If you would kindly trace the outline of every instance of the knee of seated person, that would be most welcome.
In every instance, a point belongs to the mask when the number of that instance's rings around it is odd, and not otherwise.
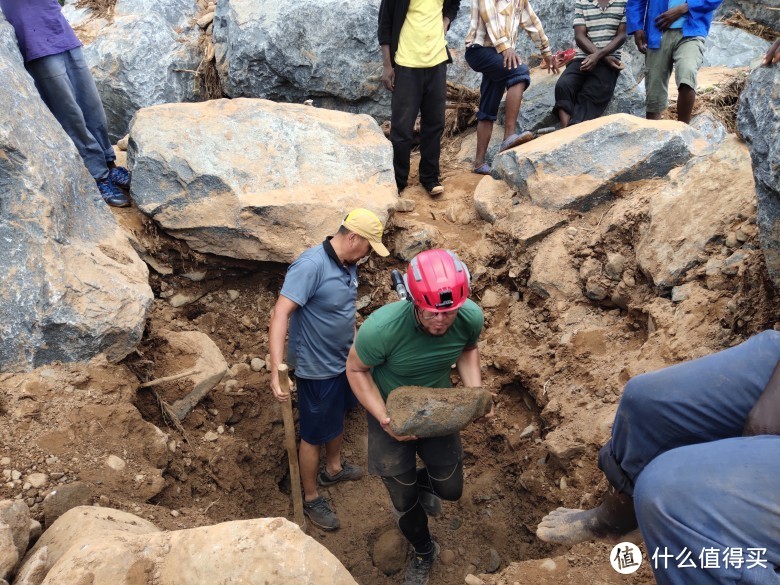
[[[685,517],[700,498],[707,479],[698,472],[683,447],[661,454],[648,464],[637,479],[634,488],[634,505],[637,516],[640,520],[646,522],[661,518],[668,519],[673,518],[678,520]]]
[[[620,416],[627,417],[637,420],[642,420],[657,407],[657,400],[653,381],[652,374],[643,374],[630,379],[626,384],[619,404],[620,410]]]

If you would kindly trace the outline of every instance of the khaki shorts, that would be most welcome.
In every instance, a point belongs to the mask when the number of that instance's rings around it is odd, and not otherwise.
[[[704,37],[682,37],[682,29],[671,29],[663,32],[660,49],[648,49],[646,55],[646,84],[647,104],[646,109],[648,113],[662,113],[668,106],[668,84],[673,68],[677,87],[683,84],[690,86],[696,91],[697,85],[697,73],[703,62]]]

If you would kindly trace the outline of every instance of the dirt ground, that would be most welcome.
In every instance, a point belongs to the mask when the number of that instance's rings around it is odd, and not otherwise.
[[[432,531],[448,555],[435,569],[431,584],[462,583],[466,573],[495,573],[493,583],[654,583],[647,565],[632,577],[619,576],[608,566],[609,545],[550,546],[535,539],[534,529],[543,515],[558,506],[591,507],[607,487],[596,465],[596,450],[606,439],[623,384],[633,375],[727,347],[762,329],[780,326],[777,296],[768,283],[760,256],[716,291],[703,288],[676,307],[665,293],[653,290],[636,268],[632,246],[647,219],[639,185],[629,186],[617,201],[583,214],[572,214],[563,230],[566,255],[552,260],[579,268],[588,258],[603,259],[608,252],[622,252],[632,285],[624,290],[623,304],[589,301],[579,289],[574,297],[544,297],[528,286],[529,269],[540,244],[522,246],[478,217],[472,201],[479,178],[457,159],[460,139],[446,148],[445,196],[434,201],[417,185],[403,194],[417,203],[413,212],[397,213],[388,238],[393,243],[414,225],[426,224],[436,231],[432,244],[452,247],[464,258],[474,274],[474,298],[485,307],[486,327],[480,344],[485,386],[498,394],[495,419],[464,430],[465,492],[459,503],[445,503],[442,516],[431,521]],[[22,484],[3,479],[0,498],[24,498],[37,518],[44,520],[43,496],[55,486],[80,480],[90,485],[92,502],[129,511],[170,530],[263,516],[292,518],[281,412],[269,389],[269,372],[250,368],[252,358],[266,359],[269,315],[284,276],[285,266],[233,262],[196,253],[161,233],[134,208],[114,211],[152,267],[149,279],[156,296],[142,345],[119,364],[53,365],[28,374],[0,375],[1,469],[20,472]],[[384,533],[396,531],[388,496],[378,478],[370,477],[323,490],[339,514],[342,528],[330,534],[309,526],[308,533],[335,554],[361,585],[401,583],[402,572],[387,576],[376,567],[375,544]],[[187,370],[192,364],[171,350],[160,332],[198,330],[212,337],[231,367],[228,375],[178,427],[164,416],[159,401],[171,403],[189,391],[186,379],[139,390],[142,382]],[[396,259],[373,259],[362,268],[359,294],[360,320],[393,298],[389,272],[404,265]],[[360,409],[348,414],[343,455],[353,463],[366,466],[366,414]],[[23,482],[34,471],[48,473],[49,483],[39,489]],[[556,558],[557,571],[524,564],[523,560]],[[106,466],[110,454],[121,458],[127,466],[117,471]],[[174,308],[169,300],[181,292],[192,302]]]

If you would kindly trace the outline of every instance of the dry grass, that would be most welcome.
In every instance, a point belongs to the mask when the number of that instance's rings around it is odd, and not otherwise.
[[[204,100],[217,99],[224,97],[219,76],[217,71],[213,44],[209,35],[204,32],[201,34],[198,45],[202,55],[200,63],[196,71],[194,80],[196,93]]]
[[[764,39],[773,42],[780,36],[780,32],[768,26],[758,23],[747,18],[740,11],[736,10],[731,16],[722,20],[723,23],[736,28],[739,28]]]
[[[479,106],[480,92],[448,81],[447,86],[445,122],[445,127],[444,136],[448,138],[457,134],[476,123],[476,116]]]
[[[116,0],[77,0],[75,4],[76,8],[86,8],[90,10],[98,17],[106,18],[110,20],[112,17],[116,2]]]
[[[737,132],[736,119],[739,97],[745,86],[749,72],[743,71],[733,77],[697,95],[693,115],[697,115],[705,111],[711,112],[726,128],[730,133]],[[672,102],[663,117],[667,119],[677,120],[676,103]]]

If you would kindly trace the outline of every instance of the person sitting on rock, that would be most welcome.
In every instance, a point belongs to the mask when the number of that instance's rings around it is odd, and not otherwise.
[[[477,141],[474,173],[490,175],[491,169],[484,159],[503,95],[506,89],[504,137],[498,152],[512,148],[532,139],[533,135],[529,130],[516,134],[516,125],[523,96],[531,82],[529,68],[522,61],[516,50],[519,28],[523,28],[543,55],[546,70],[558,74],[558,67],[549,47],[549,42],[541,23],[528,0],[472,0],[470,28],[465,39],[465,58],[471,69],[482,74],[479,109],[477,113]]]
[[[556,83],[554,112],[558,117],[562,127],[597,118],[603,114],[612,98],[618,78],[623,67],[619,50],[626,40],[625,9],[627,0],[576,0],[574,15],[574,33],[577,49],[574,60],[570,62]]]
[[[9,23],[13,26],[26,68],[33,79],[41,98],[74,143],[89,172],[96,182],[102,198],[111,206],[124,207],[131,205],[128,196],[116,187],[129,188],[130,178],[127,169],[115,165],[116,156],[108,135],[106,115],[93,78],[82,53],[81,43],[63,15],[58,0],[0,0],[0,7]]]
[[[419,112],[420,116],[419,146],[420,150],[419,177],[420,183],[430,195],[438,197],[445,192],[440,180],[440,161],[441,143],[445,122],[447,64],[452,62],[445,38],[446,33],[459,10],[459,0],[382,0],[379,11],[378,37],[383,59],[382,83],[392,94],[390,139],[393,146],[393,161],[396,184],[399,193],[407,187],[410,169],[410,157],[414,142],[414,127]]]
[[[715,12],[723,0],[632,0],[628,0],[626,7],[627,33],[633,34],[638,50],[646,55],[646,119],[658,120],[668,106],[668,85],[673,68],[678,89],[677,110],[677,120],[690,124],[695,102],[698,71],[703,61],[704,44]]]
[[[304,495],[304,514],[317,526],[325,530],[334,530],[340,527],[340,521],[326,499],[318,494],[318,485],[329,486],[342,481],[359,479],[363,474],[362,469],[343,461],[341,457],[345,412],[357,405],[345,372],[347,356],[355,336],[355,319],[358,282],[356,264],[373,250],[382,257],[390,254],[381,241],[383,226],[378,217],[368,209],[352,210],[345,218],[336,235],[305,251],[290,265],[271,317],[269,328],[269,349],[271,365],[271,388],[276,399],[283,403],[291,397],[283,391],[278,380],[279,366],[283,361],[285,341],[289,322],[288,361],[294,369],[298,395],[300,434],[299,463]],[[320,448],[325,445],[325,468],[319,472]]]
[[[537,537],[546,542],[570,545],[588,540],[630,541],[629,534],[639,526],[658,585],[684,585],[742,583],[780,583],[780,440],[780,331],[765,331],[730,349],[630,379],[625,388],[615,416],[611,439],[599,452],[599,465],[612,486],[599,507],[589,510],[559,508],[543,518],[537,529]],[[737,551],[747,562],[749,550],[758,553],[762,548],[763,566],[731,564],[726,560],[730,550],[736,562]],[[679,558],[689,550],[695,568],[680,567]],[[707,551],[713,551],[719,563],[702,566]]]
[[[367,411],[369,472],[381,477],[389,493],[400,530],[413,547],[413,555],[406,569],[404,585],[421,585],[428,582],[432,565],[439,549],[428,528],[428,514],[437,515],[441,508],[441,498],[452,501],[460,499],[463,486],[462,446],[459,433],[433,438],[396,435],[391,428],[385,402],[392,391],[401,386],[416,386],[438,388],[451,386],[450,373],[453,362],[465,387],[481,387],[480,359],[477,344],[484,322],[482,310],[469,298],[469,273],[465,265],[449,250],[433,249],[422,252],[411,260],[406,273],[406,286],[410,299],[389,304],[372,313],[359,330],[347,361],[347,375],[356,396]],[[416,469],[416,455],[422,459],[426,467]]]

